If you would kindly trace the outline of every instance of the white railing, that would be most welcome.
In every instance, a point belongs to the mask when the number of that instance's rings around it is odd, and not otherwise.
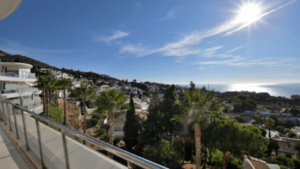
[[[97,146],[111,154],[113,154],[127,161],[127,167],[132,169],[132,163],[143,168],[152,169],[166,169],[166,167],[160,165],[138,156],[121,149],[73,129],[30,111],[22,107],[13,104],[5,100],[0,100],[0,119],[2,119],[5,125],[8,125],[9,130],[15,132],[17,139],[24,139],[27,151],[32,151],[34,154],[39,155],[43,168],[70,168],[74,169],[85,168],[127,168],[100,153],[99,153],[90,149],[84,145],[66,136],[67,133],[75,137]],[[59,132],[49,127],[39,121],[43,121],[48,124],[58,128]]]

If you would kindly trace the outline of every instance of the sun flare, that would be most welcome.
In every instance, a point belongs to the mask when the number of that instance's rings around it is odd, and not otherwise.
[[[240,22],[245,23],[251,23],[257,21],[259,18],[260,20],[260,14],[261,16],[262,12],[261,8],[259,4],[249,3],[245,4],[243,4],[238,12],[237,20]]]

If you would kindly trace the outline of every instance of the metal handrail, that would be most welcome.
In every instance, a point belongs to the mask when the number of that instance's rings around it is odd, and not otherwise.
[[[38,138],[40,151],[40,155],[43,168],[45,167],[45,165],[43,161],[43,155],[42,151],[41,140],[39,131],[39,127],[38,120],[42,120],[46,122],[47,123],[59,128],[61,130],[62,134],[62,138],[65,153],[66,167],[67,168],[69,168],[69,162],[67,150],[67,146],[64,132],[68,132],[81,139],[91,143],[105,150],[110,153],[115,155],[126,160],[127,160],[128,168],[131,168],[131,163],[144,168],[155,169],[167,169],[167,168],[156,163],[150,161],[146,159],[121,149],[102,141],[85,134],[78,131],[67,126],[61,124],[57,122],[40,115],[28,110],[23,107],[16,105],[5,100],[0,100],[0,106],[2,106],[3,113],[4,113],[4,107],[3,103],[6,103],[7,107],[7,111],[8,109],[8,105],[9,103],[12,107],[14,118],[16,120],[15,115],[16,117],[16,112],[15,114],[16,109],[17,109],[21,110],[23,122],[23,126],[25,137],[25,139],[27,150],[31,149],[28,145],[26,130],[26,122],[24,116],[24,111],[35,117],[36,121],[36,125],[38,134]],[[11,128],[10,117],[8,116],[9,123],[10,129],[11,131]],[[16,128],[17,137],[19,138],[18,134],[17,127]],[[5,118],[5,114],[1,114],[2,115],[0,116]],[[6,120],[3,121],[6,123]]]

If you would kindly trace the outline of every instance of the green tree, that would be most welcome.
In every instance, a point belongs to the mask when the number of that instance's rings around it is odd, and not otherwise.
[[[271,134],[270,130],[275,126],[274,121],[273,119],[270,118],[266,119],[265,126],[266,124],[266,126],[269,130],[269,139],[271,139]]]
[[[113,145],[114,131],[114,110],[116,111],[121,110],[125,110],[129,109],[129,108],[128,104],[125,104],[127,98],[123,92],[114,90],[109,90],[101,93],[101,94],[96,100],[96,105],[98,109],[98,112],[104,112],[110,110],[110,116],[109,114],[110,124],[110,138],[109,143]]]
[[[273,150],[275,150],[276,154],[277,155],[278,155],[278,151],[280,147],[279,146],[277,142],[278,141],[276,141],[272,139],[271,140],[270,138],[269,143],[267,147],[267,156],[269,156],[270,157]]]
[[[162,140],[161,140],[159,144],[153,146],[149,145],[145,147],[146,149],[146,150],[143,154],[143,155],[145,158],[157,163],[158,163],[169,168],[176,169],[180,169],[182,168],[179,162],[180,161],[180,157],[178,153],[172,148],[170,146],[168,141]]]
[[[285,127],[281,126],[277,126],[276,129],[278,132],[285,133],[286,132]]]
[[[54,86],[57,82],[57,81],[54,77],[53,75],[47,75],[43,76],[39,76],[37,83],[39,87],[39,88],[43,90],[44,107],[44,111],[46,115],[47,118],[49,118],[49,91],[53,85]]]
[[[300,111],[297,109],[294,108],[290,110],[290,113],[295,116],[299,115],[300,113]]]
[[[67,108],[66,103],[66,88],[68,87],[72,87],[73,85],[71,80],[69,79],[64,78],[60,81],[60,85],[63,87],[64,93],[64,125],[66,125],[66,119],[67,115],[66,114],[67,111],[66,108],[67,110],[66,106]]]
[[[79,99],[82,99],[83,101],[83,106],[82,110],[84,115],[84,120],[83,133],[86,133],[86,100],[87,98],[91,98],[91,99],[96,97],[95,93],[96,89],[95,88],[91,86],[89,82],[85,82],[80,85],[80,88],[76,88],[71,94],[71,96],[75,97]]]
[[[246,123],[247,122],[246,118],[245,118],[241,116],[235,116],[235,118],[233,119],[235,119],[240,123]]]
[[[136,146],[138,142],[138,134],[140,127],[140,123],[139,116],[137,115],[135,115],[135,111],[133,99],[133,95],[131,93],[130,98],[130,104],[129,102],[130,108],[127,112],[126,117],[126,121],[124,125],[123,132],[124,130],[124,137],[125,145],[130,152],[132,149],[132,147]]]
[[[294,147],[297,152],[297,155],[299,159],[300,157],[300,142],[299,142],[295,144],[295,147]]]
[[[217,119],[210,123],[211,138],[210,136],[209,141],[210,146],[218,149],[223,152],[223,169],[225,169],[232,155],[235,154],[239,155],[243,153],[253,156],[258,156],[262,155],[267,148],[268,140],[261,135],[260,129],[254,126],[245,126],[240,124],[234,120],[227,119],[219,120]]]
[[[219,117],[223,115],[222,111],[222,107],[219,105],[225,102],[222,100],[214,100],[213,97],[213,91],[209,91],[204,95],[201,94],[201,90],[199,89],[194,89],[194,85],[191,81],[191,87],[190,89],[186,89],[184,90],[185,98],[186,98],[183,102],[179,103],[184,109],[185,115],[176,115],[171,119],[173,120],[181,122],[183,124],[187,124],[185,123],[192,124],[194,127],[195,144],[196,154],[196,169],[200,169],[201,157],[201,145],[200,147],[201,141],[201,127],[200,129],[201,122],[206,121],[211,118],[214,117]]]
[[[156,145],[160,143],[160,139],[163,133],[164,120],[163,119],[163,113],[161,113],[159,109],[160,104],[160,100],[158,95],[158,91],[156,90],[154,93],[153,98],[149,107],[149,113],[147,116],[147,120],[142,121],[142,133],[144,133],[140,135],[138,139],[138,149],[142,150],[146,145]]]
[[[259,127],[259,128],[261,132],[263,137],[266,137],[267,132],[266,131],[263,127]]]

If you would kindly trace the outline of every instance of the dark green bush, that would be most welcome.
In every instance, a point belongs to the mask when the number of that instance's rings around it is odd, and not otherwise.
[[[274,158],[274,163],[275,163],[279,165],[289,166],[288,165],[288,161],[289,161],[286,157],[279,155]]]
[[[292,162],[295,169],[296,169],[300,168],[300,160],[295,158],[292,158],[290,161]]]
[[[106,130],[104,129],[98,128],[97,130],[98,134],[102,135],[102,134],[106,133]]]
[[[93,113],[92,116],[92,120],[93,118],[100,119],[101,119],[101,114],[99,113]]]
[[[191,162],[193,164],[195,164],[196,163],[196,159],[194,155],[192,155]]]
[[[104,139],[105,141],[109,141],[110,135],[107,133],[104,134]]]
[[[102,113],[100,117],[102,118],[100,119],[106,119],[107,117],[107,115],[103,114]]]
[[[280,169],[289,169],[291,168],[281,165],[279,165]]]
[[[95,118],[93,118],[92,121],[92,125],[94,126],[98,124],[99,119]]]
[[[296,137],[296,134],[290,131],[289,131],[287,135],[288,138],[292,138]]]
[[[238,158],[234,156],[232,156],[229,161],[227,167],[227,168],[234,169],[243,169],[242,164],[242,163],[241,159]]]
[[[118,144],[121,140],[121,138],[119,137],[114,137],[113,145],[114,143],[114,145]]]

